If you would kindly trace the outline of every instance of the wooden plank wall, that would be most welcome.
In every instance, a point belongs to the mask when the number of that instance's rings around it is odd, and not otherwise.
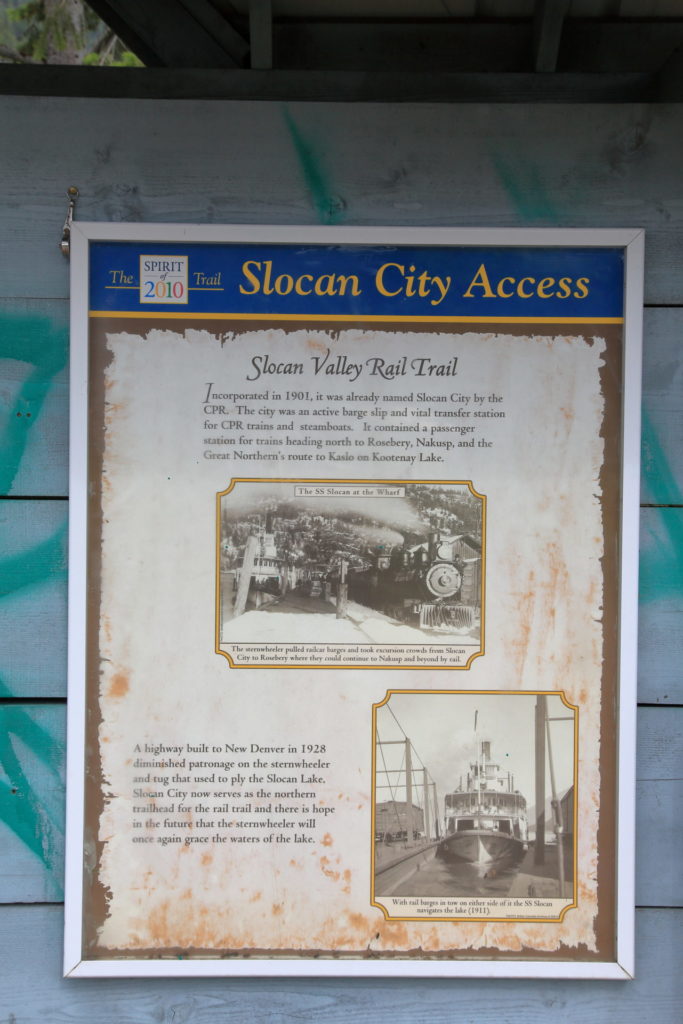
[[[675,105],[527,105],[309,104],[1,97],[2,128],[0,220],[0,670],[0,1022],[149,1022],[288,1021],[519,1022],[678,1021],[683,993],[679,960],[683,928],[681,769],[683,558],[683,232],[683,108]],[[68,267],[57,247],[65,212],[64,190],[73,183],[81,189],[77,217],[92,220],[519,226],[643,227],[647,230],[642,482],[638,750],[637,978],[634,982],[197,980],[193,981],[64,981],[60,978],[64,817],[68,348]]]

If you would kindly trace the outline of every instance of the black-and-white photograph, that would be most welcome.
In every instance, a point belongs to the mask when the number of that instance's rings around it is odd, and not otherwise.
[[[374,897],[411,897],[572,900],[574,889],[575,835],[575,751],[576,712],[559,694],[497,693],[392,693],[388,701],[375,708]]]
[[[263,642],[391,645],[448,643],[478,649],[481,637],[484,500],[467,482],[424,483],[238,481],[220,497],[220,644]]]

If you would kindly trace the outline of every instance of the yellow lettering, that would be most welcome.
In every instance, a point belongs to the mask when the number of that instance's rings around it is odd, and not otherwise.
[[[512,297],[514,294],[514,288],[510,291],[505,291],[503,287],[505,282],[510,282],[514,286],[515,280],[513,277],[503,277],[498,283],[496,291],[499,297],[508,298]]]
[[[259,270],[261,269],[261,263],[256,261],[246,261],[242,267],[242,272],[249,282],[253,285],[252,289],[245,288],[241,283],[238,290],[243,294],[251,295],[259,292],[261,285],[259,280],[250,269],[252,266]]]
[[[316,280],[314,288],[315,294],[319,296],[335,294],[334,283],[334,274],[325,274],[327,275],[322,275]],[[328,283],[323,284],[324,280]]]
[[[354,275],[343,275],[339,274],[337,278],[339,285],[338,295],[345,295],[347,286],[350,281],[351,294],[357,296],[361,294],[358,276]]]
[[[312,283],[313,279],[312,275],[303,274],[305,275],[301,275],[296,279],[295,288],[296,293],[300,295],[309,295],[312,293],[312,289],[307,290],[303,288],[302,282],[306,280]]]
[[[392,267],[397,268],[402,275],[404,274],[404,267],[395,263],[387,263],[378,269],[375,276],[375,283],[377,291],[381,294],[389,297],[399,295],[402,290],[402,286],[396,291],[390,291],[385,287],[383,279],[384,273],[387,269]]]
[[[527,293],[523,288],[524,282],[530,282],[532,285],[535,284],[535,278],[531,277],[525,277],[519,280],[517,287],[517,294],[522,298],[532,298],[534,293],[532,289],[532,291]]]
[[[276,277],[274,284],[276,293],[280,295],[288,295],[292,290],[294,285],[293,278],[287,274],[281,274]]]
[[[542,298],[548,298],[553,297],[553,292],[547,290],[555,286],[555,279],[551,277],[542,278],[538,284],[537,291],[538,296]]]
[[[573,293],[574,298],[583,299],[588,295],[589,278],[579,278],[576,282],[576,286],[577,290]]]
[[[559,289],[555,296],[558,298],[564,299],[569,297],[571,293],[571,289],[572,279],[567,277],[562,277],[558,283]]]
[[[482,263],[470,284],[466,292],[464,292],[464,297],[474,297],[471,292],[475,288],[482,288],[484,297],[489,298],[495,298],[495,295],[491,287],[486,270],[485,265]]]

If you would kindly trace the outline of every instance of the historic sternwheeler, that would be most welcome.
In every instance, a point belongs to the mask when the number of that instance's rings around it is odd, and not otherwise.
[[[514,786],[514,777],[510,771],[503,769],[492,759],[490,741],[476,739],[476,759],[471,763],[465,776],[461,778],[458,788],[445,796],[445,834],[439,851],[442,856],[482,865],[503,860],[513,861],[522,856],[527,847],[527,803],[525,798]]]

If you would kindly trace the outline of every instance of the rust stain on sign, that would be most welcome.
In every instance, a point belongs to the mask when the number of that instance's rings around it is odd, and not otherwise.
[[[309,338],[306,343],[308,347],[316,351],[326,352],[329,346],[324,343],[314,338]]]
[[[328,857],[322,855],[319,862],[323,874],[334,881],[338,881],[341,876],[339,871],[337,871],[327,866],[331,863]]]
[[[130,686],[130,678],[127,672],[119,671],[113,675],[111,679],[107,696],[111,698],[122,698],[128,693]]]
[[[517,636],[511,639],[511,645],[515,652],[515,668],[517,673],[521,678],[532,633],[532,624],[534,613],[536,587],[535,582],[535,571],[529,571],[527,590],[517,594],[516,604],[517,610]]]

